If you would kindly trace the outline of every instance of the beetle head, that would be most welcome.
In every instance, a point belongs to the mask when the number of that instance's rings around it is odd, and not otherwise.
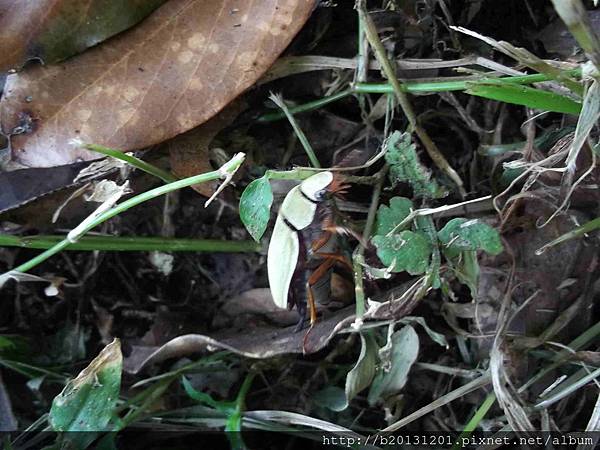
[[[315,202],[320,202],[324,200],[326,195],[328,186],[331,184],[334,178],[332,172],[326,171],[317,173],[301,182],[301,189],[304,195]]]
[[[315,202],[322,202],[331,197],[332,195],[343,199],[343,195],[348,191],[350,185],[344,182],[345,178],[338,174],[334,174],[328,171],[320,172],[304,180],[301,184],[301,188],[304,195]]]

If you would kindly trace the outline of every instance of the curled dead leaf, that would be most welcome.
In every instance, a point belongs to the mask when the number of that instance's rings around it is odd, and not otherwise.
[[[79,163],[53,168],[24,169],[8,172],[0,172],[0,213],[10,210],[18,208],[38,198],[71,186],[80,184],[73,181],[78,174],[88,163]]]
[[[171,358],[175,358],[206,351],[227,350],[245,357],[262,359],[287,354],[303,354],[303,343],[304,331],[296,332],[294,326],[284,328],[251,328],[242,333],[235,335],[218,334],[213,337],[199,334],[191,334],[176,337],[159,347],[137,346],[132,346],[132,353],[124,360],[124,370],[130,373],[137,373],[148,365],[158,363]],[[310,334],[310,352],[316,352],[324,348],[338,331],[351,323],[354,306],[339,311],[334,315],[316,324]]]
[[[322,319],[316,323],[307,338],[306,346],[302,345],[306,330],[295,332],[295,325],[284,328],[275,326],[247,327],[242,331],[233,332],[230,330],[212,335],[189,334],[176,337],[159,346],[132,345],[132,353],[124,360],[124,370],[131,373],[137,373],[147,366],[173,358],[180,358],[191,354],[222,349],[250,358],[263,359],[288,354],[315,353],[326,347],[333,337],[344,330],[349,330],[355,319],[355,306],[348,306]],[[398,320],[410,313],[416,304],[398,301],[398,296],[395,290],[383,296],[379,296],[376,300],[381,301],[376,315],[366,314],[364,318],[378,321]],[[265,297],[244,311],[252,310],[260,305],[268,309],[262,313],[269,315],[268,310],[273,305],[265,305],[268,295],[268,289],[255,289],[246,292],[246,296]],[[245,299],[243,294],[234,303],[232,311],[241,311],[239,301]]]

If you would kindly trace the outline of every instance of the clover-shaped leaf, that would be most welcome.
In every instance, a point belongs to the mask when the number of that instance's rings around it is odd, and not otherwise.
[[[413,205],[410,199],[402,197],[395,197],[390,200],[389,207],[385,205],[380,205],[377,213],[375,229],[375,235],[385,236],[406,218],[411,212]]]
[[[431,244],[424,233],[405,230],[400,233],[389,236],[376,235],[372,240],[377,249],[377,254],[382,263],[391,268],[393,272],[407,271],[410,275],[416,275],[424,273],[427,269],[432,248]]]
[[[463,251],[471,251],[482,250],[491,255],[496,255],[502,252],[503,248],[498,232],[492,227],[485,223],[477,219],[456,218],[449,221],[438,233],[438,237],[440,241],[445,247],[445,253],[451,257]]]
[[[438,198],[443,197],[446,193],[431,176],[430,172],[420,161],[416,151],[416,147],[413,142],[409,133],[402,133],[395,131],[388,139],[386,143],[387,151],[385,157],[390,167],[389,177],[393,187],[400,182],[409,184],[412,188],[415,196],[423,198]]]

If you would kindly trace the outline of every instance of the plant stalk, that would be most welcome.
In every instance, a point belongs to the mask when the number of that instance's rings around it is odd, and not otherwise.
[[[202,174],[182,179],[147,191],[129,199],[100,214],[85,227],[80,231],[81,236],[102,223],[119,214],[129,209],[142,203],[173,191],[196,184],[216,180],[222,178],[226,178],[236,172],[243,162],[245,158],[245,153],[239,153],[217,170]],[[55,245],[39,255],[13,269],[13,271],[20,272],[26,272],[71,245],[71,240],[64,239]]]
[[[424,128],[422,128],[418,122],[416,115],[395,73],[395,71],[387,57],[385,49],[379,38],[376,27],[372,19],[366,10],[365,1],[358,1],[358,13],[363,23],[366,36],[371,46],[380,65],[393,88],[393,91],[401,107],[411,126],[423,144],[427,152],[437,167],[449,176],[457,186],[461,196],[465,197],[466,193],[463,182],[458,174],[450,165],[444,156],[439,150]]]
[[[93,235],[95,236],[85,236],[65,249],[71,251],[152,251],[175,252],[255,252],[260,251],[261,246],[253,241],[230,241],[207,239],[177,239],[161,237],[141,237],[107,236]],[[63,235],[42,235],[24,236],[0,235],[0,247],[17,247],[33,249],[49,249],[65,239]]]

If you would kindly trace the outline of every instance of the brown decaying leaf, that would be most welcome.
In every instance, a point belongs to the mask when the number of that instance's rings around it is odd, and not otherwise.
[[[25,169],[8,172],[0,172],[0,213],[17,208],[40,197],[80,183],[74,183],[73,180],[82,169],[90,163],[79,163],[72,165],[54,168]]]
[[[145,367],[173,358],[179,358],[193,354],[220,349],[230,351],[245,357],[263,359],[287,354],[314,353],[326,347],[333,337],[343,330],[347,330],[355,319],[355,307],[352,305],[326,315],[316,323],[307,338],[305,347],[303,341],[307,329],[297,332],[294,325],[284,328],[273,326],[254,327],[247,324],[243,331],[232,329],[216,333],[212,335],[188,334],[176,337],[159,346],[150,345],[133,345],[131,354],[124,360],[124,370],[130,373],[137,373]],[[375,301],[382,302],[373,315],[370,311],[362,318],[366,320],[385,321],[393,319],[397,320],[411,312],[416,303],[398,301],[399,293],[393,290],[383,295],[376,296]],[[271,300],[267,289],[253,289],[231,301],[237,305],[231,305],[230,313],[241,306],[241,302],[249,296],[256,297],[253,304],[243,312],[256,312],[255,307],[264,308],[263,313],[273,318],[273,306],[265,303]],[[280,310],[283,314],[288,311]],[[241,313],[241,309],[236,310]]]
[[[209,156],[210,144],[221,130],[231,124],[236,117],[242,112],[246,105],[244,101],[234,101],[218,114],[199,126],[170,140],[167,144],[169,151],[171,167],[172,172],[179,178],[185,178],[214,170],[210,163]],[[218,181],[203,183],[191,186],[195,191],[207,197],[211,197],[218,186]]]
[[[36,66],[8,77],[0,109],[0,124],[4,134],[21,133],[11,135],[12,158],[31,168],[66,164],[79,159],[92,159],[98,157],[94,153],[78,148],[72,138],[125,150],[137,149],[156,144],[190,129],[206,121],[257,80],[270,66],[304,24],[315,4],[315,0],[266,0],[251,2],[235,0],[170,0],[139,25],[80,55],[54,66]]]
[[[271,293],[269,288],[254,288],[246,291],[225,301],[219,312],[218,317],[224,318],[224,316],[232,318],[241,317],[247,327],[247,321],[249,316],[264,316],[270,321],[277,324],[289,326],[297,324],[298,320],[298,312],[279,308],[274,304]]]
[[[146,366],[164,361],[168,359],[181,357],[200,352],[221,349],[230,351],[248,358],[268,358],[280,355],[298,353],[303,353],[302,343],[305,331],[295,332],[295,326],[284,328],[249,328],[246,332],[235,335],[221,335],[209,336],[198,334],[190,334],[177,337],[159,347],[133,346],[132,353],[124,361],[124,370],[130,373],[137,373]],[[352,321],[354,307],[347,307],[325,320],[316,323],[310,334],[308,351],[312,353],[320,350],[326,346],[333,336]]]
[[[167,0],[0,0],[0,71],[19,68],[30,59],[38,59],[47,64],[57,62],[82,51],[128,28],[141,20]]]

